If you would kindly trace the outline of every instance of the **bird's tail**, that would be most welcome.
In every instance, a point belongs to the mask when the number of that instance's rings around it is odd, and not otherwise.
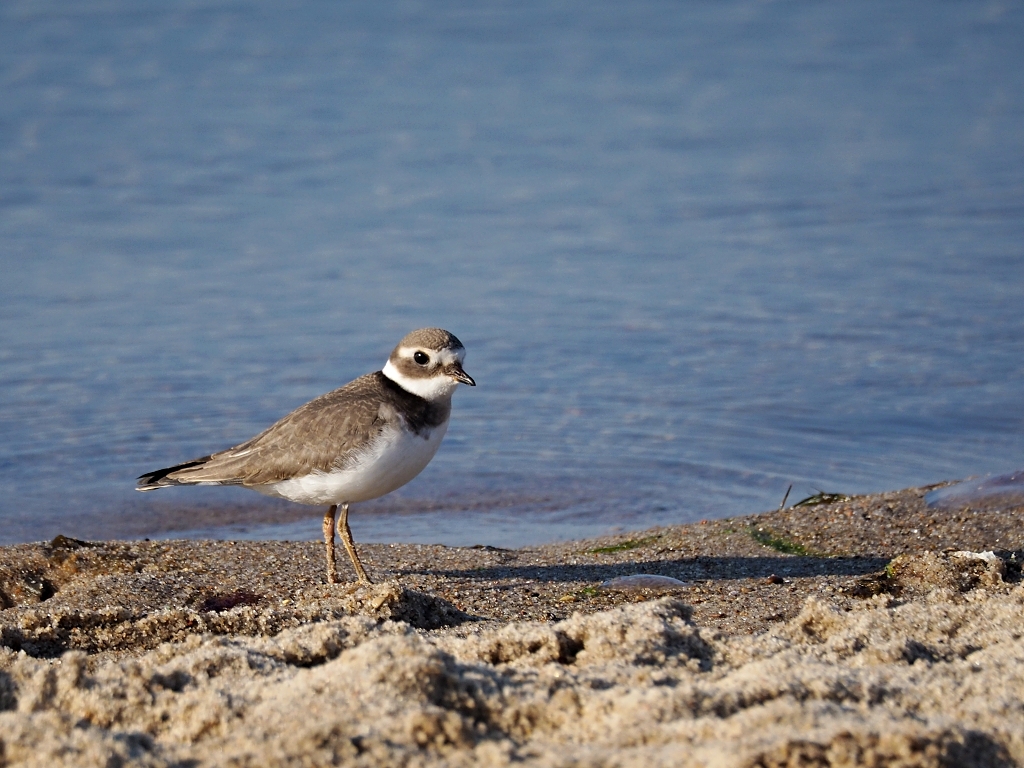
[[[170,467],[157,470],[138,476],[136,490],[145,492],[169,486],[194,484],[198,481],[185,477],[175,478],[174,474],[181,471],[200,467],[210,460],[211,456],[201,458]]]

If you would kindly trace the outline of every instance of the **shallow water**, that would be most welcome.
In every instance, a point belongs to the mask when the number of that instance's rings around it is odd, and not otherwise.
[[[958,483],[933,490],[925,494],[925,500],[930,507],[942,509],[960,509],[966,507],[977,509],[1003,509],[1014,506],[1024,505],[1024,470],[1002,475],[968,479]]]
[[[777,506],[786,490],[868,492],[1024,467],[1024,7],[1020,4],[867,3],[841,7],[759,3],[403,4],[396,6],[199,2],[147,5],[110,3],[4,3],[0,20],[0,543],[70,536],[319,537],[319,514],[233,489],[174,489],[144,496],[132,490],[135,475],[240,442],[306,400],[380,366],[397,339],[416,326],[443,325],[463,339],[478,387],[457,393],[452,426],[439,454],[420,478],[392,496],[354,508],[356,540],[513,545],[756,511]]]

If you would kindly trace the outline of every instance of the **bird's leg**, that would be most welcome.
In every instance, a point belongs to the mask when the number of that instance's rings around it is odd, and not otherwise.
[[[327,566],[327,573],[328,583],[337,583],[335,550],[334,537],[334,520],[338,506],[333,504],[325,514],[323,522],[323,531],[326,548]]]
[[[337,522],[337,530],[348,553],[352,562],[359,581],[367,583],[371,583],[369,578],[359,559],[351,533],[348,522],[349,505],[346,503],[341,505],[341,513]]]

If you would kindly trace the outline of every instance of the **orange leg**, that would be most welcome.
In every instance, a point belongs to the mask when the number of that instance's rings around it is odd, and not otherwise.
[[[337,522],[337,530],[348,553],[360,582],[371,583],[369,578],[359,559],[348,523],[348,517],[349,505],[346,503],[341,505],[341,513]],[[333,537],[332,535],[331,547],[333,551]],[[326,530],[327,521],[325,517],[325,532]]]
[[[328,583],[337,583],[335,550],[334,539],[334,520],[337,509],[337,505],[332,505],[326,513],[323,522],[323,531],[326,548],[327,566],[327,577]]]

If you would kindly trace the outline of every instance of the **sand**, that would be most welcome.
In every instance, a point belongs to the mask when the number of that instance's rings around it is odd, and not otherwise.
[[[981,766],[1024,765],[1024,592],[1019,565],[1024,547],[1024,508],[931,510],[924,505],[922,488],[594,540],[515,550],[402,545],[362,547],[374,585],[325,584],[322,542],[82,542],[70,539],[0,548],[0,766],[207,766],[343,765],[374,766]]]

